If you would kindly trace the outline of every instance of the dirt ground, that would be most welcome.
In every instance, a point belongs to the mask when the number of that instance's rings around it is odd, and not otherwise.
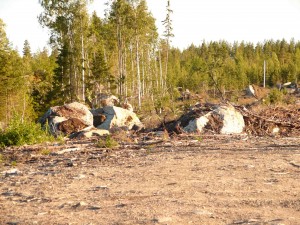
[[[271,225],[288,224],[300,224],[300,138],[251,138],[242,136],[204,136],[200,138],[177,138],[166,142],[142,144],[125,144],[114,150],[96,148],[93,141],[69,142],[68,145],[42,147],[32,146],[0,150],[3,159],[0,168],[0,224],[193,224],[267,224]]]

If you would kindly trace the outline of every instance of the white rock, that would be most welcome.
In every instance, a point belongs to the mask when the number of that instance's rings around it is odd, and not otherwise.
[[[105,121],[100,125],[96,128],[101,129],[109,130],[114,127],[127,127],[130,131],[134,125],[138,126],[142,126],[142,124],[136,114],[128,110],[119,107],[113,106],[107,106],[103,108],[103,113],[106,117]]]
[[[91,130],[87,132],[83,132],[83,134],[81,134],[85,137],[89,138],[93,136],[103,136],[108,135],[111,133],[107,130],[101,129],[94,129],[96,130]]]
[[[214,110],[214,113],[216,113],[221,116],[221,117],[223,120],[223,128],[222,128],[220,133],[223,134],[237,134],[242,133],[245,126],[245,123],[242,114],[236,110],[233,106],[227,105],[229,106],[221,106]]]
[[[194,119],[189,122],[188,126],[184,127],[184,131],[189,132],[202,132],[203,128],[206,126],[209,121],[207,117],[212,113],[209,113],[207,114],[206,115],[199,118]]]
[[[204,127],[209,123],[209,118],[212,114],[216,114],[221,118],[223,125],[223,126],[220,132],[222,134],[237,134],[242,133],[245,126],[244,120],[242,114],[236,110],[233,106],[228,105],[224,106],[220,106],[205,115],[190,121],[188,125],[189,126],[184,127],[185,132],[202,132]]]
[[[249,85],[247,89],[246,90],[247,95],[251,96],[255,96],[255,94],[256,94],[254,89],[252,85]]]
[[[273,134],[275,134],[279,133],[280,129],[281,128],[275,127],[274,127],[272,131]]]
[[[4,174],[6,176],[10,176],[19,174],[20,172],[18,169],[14,168],[15,169],[6,170],[8,171],[3,171],[2,174]]]
[[[76,148],[70,148],[61,150],[56,153],[60,155],[66,153],[73,152],[81,150],[81,148],[80,148],[74,147]]]

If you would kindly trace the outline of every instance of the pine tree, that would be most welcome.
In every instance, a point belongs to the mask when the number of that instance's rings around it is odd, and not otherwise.
[[[163,89],[167,88],[166,87],[166,83],[168,74],[168,66],[169,54],[169,50],[172,36],[173,37],[174,37],[172,23],[171,14],[174,12],[171,10],[170,1],[171,0],[167,0],[166,15],[166,17],[164,21],[163,20],[163,24],[165,27],[164,36],[166,40],[166,56],[165,69],[165,73]]]
[[[28,41],[29,40],[25,40],[24,42],[23,53],[23,57],[31,57],[31,50],[30,45]]]

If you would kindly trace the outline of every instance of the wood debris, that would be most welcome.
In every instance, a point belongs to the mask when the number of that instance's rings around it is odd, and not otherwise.
[[[276,135],[285,136],[298,136],[300,133],[300,108],[293,108],[295,109],[280,107],[270,107],[259,110],[257,113],[243,108],[239,108],[244,117],[245,122],[246,126],[245,130],[248,134],[256,136],[272,136]]]

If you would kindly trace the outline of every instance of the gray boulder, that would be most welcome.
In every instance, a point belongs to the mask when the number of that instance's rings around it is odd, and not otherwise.
[[[63,105],[64,106],[56,106],[52,107],[43,115],[39,121],[43,125],[48,124],[50,130],[53,135],[64,134],[70,134],[74,132],[77,132],[85,128],[93,125],[93,115],[86,106],[82,104],[77,102],[72,103]]]

